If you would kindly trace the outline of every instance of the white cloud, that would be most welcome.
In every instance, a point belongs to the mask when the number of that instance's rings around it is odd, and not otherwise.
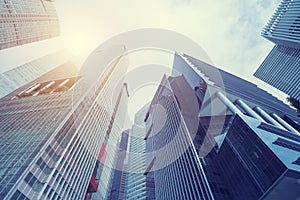
[[[191,38],[203,46],[218,66],[223,67],[234,72],[240,73],[240,68],[255,68],[259,62],[254,62],[253,57],[261,58],[261,53],[265,53],[264,48],[271,48],[271,43],[260,37],[260,32],[277,5],[278,1],[271,1],[267,4],[260,0],[253,1],[226,0],[217,2],[213,1],[183,0],[159,0],[149,1],[133,0],[125,1],[121,0],[117,1],[92,0],[82,1],[67,0],[56,2],[61,19],[62,32],[73,46],[79,45],[83,45],[95,47],[101,42],[113,35],[134,29],[146,27],[166,28],[179,32]]]
[[[162,28],[173,30],[185,35],[195,41],[206,50],[208,54],[216,65],[230,72],[260,84],[260,82],[255,80],[252,76],[254,72],[271,49],[272,43],[261,37],[260,34],[263,28],[279,3],[279,0],[254,0],[250,1],[232,0],[215,1],[193,0],[154,0],[150,1],[134,0],[113,0],[109,1],[101,0],[87,0],[83,1],[75,0],[65,0],[63,1],[56,1],[58,12],[61,18],[62,32],[67,44],[77,51],[83,50],[87,53],[104,41],[112,36],[123,32],[145,27]]]

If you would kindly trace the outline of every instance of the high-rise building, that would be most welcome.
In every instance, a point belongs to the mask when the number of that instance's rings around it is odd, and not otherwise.
[[[118,151],[116,156],[115,157],[116,159],[116,163],[114,168],[113,177],[111,185],[109,194],[107,199],[114,200],[118,200],[125,199],[125,193],[127,173],[126,165],[125,161],[127,152],[128,144],[128,140],[130,132],[130,129],[126,130],[127,131],[122,132],[122,134],[119,146],[119,151]]]
[[[267,24],[262,32],[262,36],[266,38],[274,43],[288,47],[296,48],[300,48],[300,32],[299,28],[300,28],[299,18],[300,14],[299,15],[300,8],[298,7],[300,0],[282,0],[281,2]]]
[[[105,199],[109,190],[115,158],[122,131],[122,127],[128,94],[126,85],[120,78],[128,69],[122,64],[124,48],[114,47],[106,50],[96,49],[90,56],[79,73],[71,62],[63,64],[37,78],[29,83],[22,86],[0,99],[0,116],[1,120],[0,133],[0,199],[89,199],[94,195],[101,199]],[[103,56],[109,60],[115,59],[113,63],[103,63]]]
[[[146,131],[145,139],[151,148],[149,148],[147,167],[145,173],[153,173],[153,180],[155,187],[155,199],[213,199],[213,195],[210,188],[202,165],[200,161],[194,145],[192,141],[192,132],[197,131],[194,125],[198,123],[197,113],[185,106],[195,103],[190,97],[192,90],[182,76],[168,79],[165,75],[150,105],[149,110],[145,117]],[[182,100],[185,103],[179,104]]]
[[[144,118],[150,104],[147,104],[136,113],[135,116],[134,122],[130,136],[128,155],[127,168],[126,199],[131,200],[145,199],[152,200],[156,199],[155,196],[155,189],[153,181],[153,173],[151,172],[146,174],[147,164],[147,152],[149,151],[147,145],[145,138],[146,132],[146,126],[144,122]]]
[[[0,50],[3,49],[20,45],[38,41],[58,36],[60,31],[59,26],[58,18],[56,12],[53,1],[49,0],[33,0],[23,1],[9,0],[5,0],[0,2],[0,12],[1,16],[0,21],[0,33],[1,31],[0,40]]]
[[[288,121],[288,118],[295,122],[299,122],[299,118],[295,112],[287,105],[266,91],[260,88],[254,84],[215,67],[190,56],[184,55],[183,57],[175,56],[175,62],[179,64],[174,65],[174,75],[177,72],[191,78],[186,78],[189,83],[194,90],[198,91],[197,96],[198,98],[199,94],[198,93],[203,91],[202,88],[206,89],[207,85],[206,83],[222,89],[226,97],[236,104],[243,104],[235,100],[238,98],[251,107],[260,107],[268,113],[275,113],[283,118]],[[273,122],[273,125],[280,127],[277,123]],[[206,100],[205,98],[202,100]],[[240,105],[237,106],[241,107]]]
[[[32,61],[17,67],[4,73],[0,74],[0,98],[8,94],[22,86],[32,81],[47,72],[62,64],[67,62],[70,58],[70,54],[67,51],[63,50],[65,51],[61,51],[53,53]]]
[[[180,55],[176,54],[174,59],[173,76],[164,77],[153,99],[145,116],[146,133],[144,138],[151,147],[147,149],[146,169],[145,174],[152,172],[156,199],[292,199],[297,199],[300,195],[300,167],[299,163],[300,137],[300,119],[288,106],[257,86],[249,82],[199,60],[187,55]]]
[[[156,199],[161,200],[174,199],[297,199],[300,195],[300,124],[300,118],[288,106],[257,86],[249,82],[190,56],[175,54],[172,76],[164,76],[151,102],[136,113],[132,129],[124,131],[123,126],[128,96],[127,85],[122,78],[127,69],[123,48],[115,46],[105,50],[98,48],[90,55],[80,71],[70,62],[66,62],[18,88],[0,99],[0,199]]]
[[[300,75],[300,20],[299,21],[300,15],[299,0],[282,0],[282,1],[262,32],[262,36],[275,43],[275,45],[269,54],[254,74],[258,78],[296,99],[300,100],[300,83],[299,79]]]

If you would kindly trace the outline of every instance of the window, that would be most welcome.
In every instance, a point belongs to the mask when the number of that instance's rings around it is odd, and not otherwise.
[[[26,177],[24,180],[26,183],[27,181],[27,184],[33,188],[33,190],[37,191],[37,192],[41,191],[41,190],[43,186],[43,182],[42,184],[39,180],[38,182],[37,178],[30,172]]]
[[[52,160],[57,162],[59,159],[59,157],[49,145],[46,149],[46,152],[49,154],[52,159]]]
[[[34,188],[32,189],[38,192],[40,192],[42,190],[43,186],[43,184],[41,182],[37,181],[33,184],[32,188]]]
[[[28,200],[28,198],[18,190],[17,190],[12,197],[12,199],[17,199]]]
[[[71,77],[71,78],[56,80],[49,81],[38,83],[37,83],[20,93],[16,95],[16,97],[21,98],[25,97],[34,96],[45,94],[51,94],[57,92],[63,92],[71,90],[79,79],[79,77]]]

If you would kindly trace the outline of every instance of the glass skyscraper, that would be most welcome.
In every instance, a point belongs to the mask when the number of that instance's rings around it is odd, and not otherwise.
[[[146,149],[147,154],[146,161],[147,165],[143,179],[148,173],[152,173],[155,192],[155,199],[281,199],[297,199],[300,195],[300,167],[299,162],[300,134],[299,117],[288,106],[257,86],[208,64],[187,55],[182,55],[175,54],[173,76],[164,77],[149,107],[144,119],[146,127],[145,136],[146,144],[151,147]],[[144,144],[141,140],[139,144]]]
[[[90,56],[80,72],[70,62],[61,65],[19,88],[0,99],[0,116],[1,120],[0,135],[0,155],[0,199],[90,199],[94,195],[101,199],[106,199],[111,180],[115,157],[121,135],[128,94],[126,84],[122,82],[121,75],[125,73],[127,69],[122,63],[123,48],[112,48],[101,52],[97,49]],[[114,62],[109,65],[104,65],[101,57],[104,53],[104,57],[116,58]]]
[[[27,63],[17,67],[4,73],[0,74],[0,98],[8,94],[22,86],[32,81],[42,75],[58,66],[67,62],[70,58],[70,54],[65,50],[57,52],[45,56]]]
[[[171,76],[164,76],[152,100],[137,112],[131,129],[122,130],[129,96],[127,85],[122,77],[127,71],[127,62],[124,47],[114,46],[104,50],[99,47],[88,58],[80,71],[70,62],[66,62],[17,88],[0,99],[0,199],[9,199],[144,199],[148,200],[215,199],[227,200],[236,199],[297,199],[300,195],[300,120],[298,115],[285,104],[270,94],[249,82],[188,55],[174,54],[173,71]]]
[[[149,105],[147,104],[136,113],[134,122],[130,136],[127,164],[127,168],[126,199],[140,199],[151,200],[155,199],[155,190],[153,180],[153,173],[145,174],[147,166],[147,151],[148,147],[145,139],[146,131],[146,126],[144,122],[144,117],[147,112]]]
[[[115,199],[125,199],[125,192],[126,182],[127,172],[125,160],[126,159],[127,149],[129,143],[128,140],[130,132],[130,128],[122,133],[121,139],[119,145],[119,151],[118,151],[116,156],[114,157],[116,158],[115,169],[113,173],[113,178],[109,192],[107,200],[108,199],[114,200]]]
[[[0,39],[0,50],[3,49],[20,45],[38,41],[58,36],[60,31],[59,26],[58,18],[56,12],[53,1],[47,0],[33,0],[21,1],[9,0],[5,0],[0,2],[0,11],[1,15],[0,32],[1,32]]]
[[[164,76],[159,88],[156,93],[145,119],[147,127],[147,134],[145,138],[152,148],[150,149],[151,155],[147,169],[150,173],[153,170],[155,187],[155,194],[157,199],[214,199],[206,177],[203,167],[200,162],[196,149],[192,141],[193,135],[197,131],[198,117],[197,110],[192,110],[193,106],[190,107],[186,105],[197,105],[193,98],[190,98],[194,92],[182,75],[177,77],[168,77]]]
[[[300,81],[299,83],[300,72],[299,68],[300,62],[300,15],[299,0],[282,0],[282,1],[262,32],[262,36],[275,43],[275,45],[272,50],[254,74],[258,78],[296,99],[300,100]]]

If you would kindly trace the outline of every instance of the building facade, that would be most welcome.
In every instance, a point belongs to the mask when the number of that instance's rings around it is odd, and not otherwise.
[[[5,0],[0,2],[0,12],[1,16],[0,21],[0,33],[1,31],[0,39],[0,50],[3,49],[16,46],[38,41],[58,36],[60,31],[59,26],[58,18],[56,12],[53,1],[45,0],[15,1],[17,0]]]
[[[68,62],[70,58],[70,54],[67,51],[63,50],[65,51],[61,51],[53,53],[32,61],[17,67],[4,73],[0,74],[0,98],[1,98],[17,89],[26,84],[41,76],[42,75],[60,65]]]
[[[153,182],[153,173],[146,173],[147,163],[148,158],[147,155],[148,149],[146,140],[144,139],[146,134],[146,126],[144,122],[144,117],[147,112],[149,105],[147,104],[136,113],[135,116],[134,122],[130,136],[130,141],[128,152],[127,166],[127,170],[126,197],[125,199],[131,200],[135,199],[140,199],[140,200],[144,199],[151,200],[155,199],[155,186]]]
[[[194,124],[197,117],[196,113],[188,109],[185,109],[185,105],[193,103],[190,95],[193,91],[189,86],[182,76],[171,78],[165,76],[162,81],[151,104],[145,119],[147,133],[145,138],[151,147],[149,152],[146,173],[153,173],[155,189],[155,195],[156,199],[213,199],[213,195],[209,186],[208,181],[192,140],[192,132],[196,130]],[[162,120],[162,115],[166,119]]]
[[[288,47],[295,48],[300,48],[300,33],[299,26],[300,28],[299,17],[299,0],[282,0],[281,2],[265,27],[262,32],[262,36],[266,38],[276,44]]]
[[[99,48],[92,53],[79,72],[70,61],[65,63],[21,86],[0,99],[0,199],[156,199],[161,200],[176,199],[297,199],[300,195],[300,118],[288,106],[257,86],[247,81],[190,56],[175,54],[172,76],[164,76],[152,101],[137,113],[131,131],[122,131],[128,97],[127,85],[121,77],[126,73],[127,65],[122,56],[126,49],[115,46],[104,50]]]
[[[147,165],[145,173],[153,172],[153,182],[155,186],[155,199],[162,199],[297,199],[300,195],[300,167],[299,162],[300,120],[296,113],[285,104],[255,85],[231,74],[187,55],[180,55],[176,54],[174,60],[174,68],[173,75],[169,77],[164,77],[149,107],[144,119],[146,127],[145,141],[152,147],[147,149],[148,155],[146,161]]]
[[[299,20],[300,16],[299,12],[300,10],[299,5],[300,1],[296,0],[282,0],[282,1],[262,32],[262,36],[275,43],[275,45],[269,54],[254,74],[254,76],[260,79],[296,99],[300,100],[300,83],[299,79],[300,75],[299,65],[300,55],[300,24]]]
[[[0,113],[1,119],[1,136],[0,199],[91,199],[95,193],[101,200],[106,198],[111,179],[112,168],[118,148],[117,144],[121,136],[124,111],[128,97],[127,86],[120,79],[121,75],[127,71],[126,66],[119,66],[124,49],[115,48],[100,52],[96,49],[90,56],[85,64],[86,70],[92,72],[91,77],[82,69],[79,73],[72,64],[67,63],[55,68],[29,83],[22,86],[4,97],[0,99],[1,109]],[[117,60],[106,67],[99,68],[102,58],[100,57],[108,51]]]
[[[127,179],[127,170],[125,161],[127,153],[128,144],[129,144],[128,140],[130,132],[130,129],[123,131],[122,134],[121,139],[119,145],[119,149],[116,156],[115,155],[116,160],[115,169],[114,167],[113,177],[109,194],[107,199],[114,200],[125,199],[126,177]]]

